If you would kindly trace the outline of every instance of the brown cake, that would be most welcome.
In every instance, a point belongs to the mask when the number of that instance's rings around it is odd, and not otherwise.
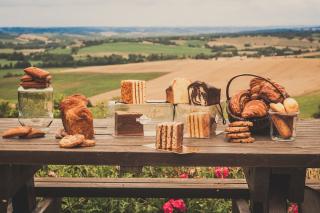
[[[178,150],[182,148],[183,140],[183,123],[179,122],[165,122],[157,125],[156,130],[156,149],[174,150]]]
[[[62,119],[64,128],[68,135],[71,135],[80,134],[84,135],[86,139],[91,139],[94,137],[93,122],[93,117],[91,111],[87,108],[88,100],[85,96],[78,94],[70,96],[69,96],[62,100],[60,104],[61,117]]]
[[[115,135],[120,136],[142,136],[144,135],[144,131],[142,123],[141,125],[137,120],[138,117],[139,119],[142,115],[141,113],[127,112],[120,111],[116,111],[115,114]]]
[[[146,86],[145,81],[137,80],[125,80],[121,81],[121,99],[123,103],[130,104],[141,104],[145,103],[146,95],[145,90]]]
[[[209,113],[205,112],[194,112],[196,113],[191,113],[186,116],[187,132],[190,138],[208,138],[213,134],[214,130],[212,125],[213,123],[213,119]]]
[[[213,87],[208,84],[204,82],[198,81],[194,82],[188,86],[188,91],[189,103],[193,105],[209,106],[212,105],[218,104],[220,103],[220,99],[221,89]]]
[[[166,101],[170,103],[177,104],[185,104],[189,103],[188,91],[188,87],[191,83],[191,81],[183,78],[176,78],[178,79],[174,79],[172,83],[166,90]]]

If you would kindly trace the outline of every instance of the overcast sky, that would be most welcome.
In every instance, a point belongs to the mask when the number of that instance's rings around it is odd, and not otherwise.
[[[320,25],[320,0],[0,0],[0,26],[259,26],[292,25]]]

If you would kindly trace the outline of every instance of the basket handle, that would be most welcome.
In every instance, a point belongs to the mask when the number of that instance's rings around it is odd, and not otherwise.
[[[239,77],[245,76],[249,76],[259,78],[265,81],[266,81],[272,85],[279,93],[283,98],[287,98],[287,96],[280,91],[274,84],[274,83],[267,79],[263,77],[253,74],[239,74],[241,75],[237,75],[231,78],[228,83],[226,89],[227,102],[228,101],[230,100],[229,92],[229,88],[231,84],[231,82],[235,79]]]

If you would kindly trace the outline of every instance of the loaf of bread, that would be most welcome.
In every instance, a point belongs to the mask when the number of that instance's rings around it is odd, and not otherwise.
[[[182,148],[183,140],[183,123],[179,122],[163,122],[165,123],[161,123],[157,124],[156,131],[156,148],[158,149],[173,150],[179,150]]]
[[[145,103],[146,97],[146,92],[145,94],[146,86],[145,81],[137,80],[124,80],[122,81],[121,82],[121,99],[123,103],[130,104],[141,104]]]
[[[188,136],[192,138],[208,138],[212,135],[214,131],[213,126],[213,119],[209,113],[205,112],[194,112],[196,113],[191,113],[186,116],[187,132]]]
[[[78,94],[74,95],[72,95],[67,97],[61,101],[60,106],[60,108],[61,116],[64,128],[67,134],[70,135],[80,134],[84,135],[86,139],[92,139],[94,136],[93,121],[93,117],[91,111],[87,108],[88,100],[85,96]]]
[[[166,90],[166,101],[170,103],[177,104],[185,104],[189,103],[188,88],[191,83],[191,81],[183,78],[175,78],[172,83]]]
[[[278,132],[282,138],[287,139],[291,137],[292,135],[292,128],[286,123],[285,118],[286,117],[279,115],[275,115],[275,114],[270,116],[272,121]]]

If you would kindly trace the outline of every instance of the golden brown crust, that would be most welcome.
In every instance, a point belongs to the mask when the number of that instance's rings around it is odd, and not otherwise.
[[[3,132],[2,135],[3,138],[9,138],[21,136],[26,136],[27,134],[31,132],[31,127],[25,126],[21,126],[23,127],[17,127],[8,129]]]
[[[276,103],[278,104],[273,103],[269,103],[271,104],[269,105],[271,110],[275,112],[283,113],[287,113],[286,112],[284,105],[281,103]]]
[[[253,123],[249,121],[236,121],[231,123],[230,122],[229,127],[252,127],[253,125]]]
[[[123,103],[129,104],[133,104],[133,86],[134,86],[132,81],[131,81],[123,80],[125,81],[121,81],[121,99]]]
[[[299,112],[299,105],[295,99],[291,98],[286,98],[283,103],[285,110],[288,113],[295,113]]]
[[[246,138],[242,138],[236,139],[230,139],[229,142],[236,143],[252,143],[256,140],[254,138],[250,137]]]
[[[230,133],[236,133],[243,132],[247,132],[249,131],[249,127],[227,127],[225,130],[225,132]]]
[[[250,94],[248,90],[242,90],[238,92],[238,93],[231,97],[229,104],[230,109],[232,113],[239,116],[239,114],[240,116],[245,105],[250,99]]]
[[[84,140],[80,146],[83,147],[92,147],[96,145],[96,142],[94,140],[86,139],[88,140]]]
[[[61,148],[71,148],[76,147],[83,143],[85,141],[85,137],[83,135],[79,134],[74,134],[76,135],[70,135],[66,136],[60,140],[59,144]]]
[[[38,129],[32,128],[31,129],[31,130],[28,134],[24,136],[19,136],[22,138],[27,139],[36,138],[40,138],[45,136],[45,132],[42,131]]]
[[[238,139],[247,138],[251,136],[251,133],[249,132],[242,132],[238,133],[230,133],[226,134],[226,138],[233,139]]]
[[[48,76],[50,75],[50,73],[42,69],[35,67],[27,67],[29,68],[25,68],[24,71],[27,74],[33,77],[33,78],[44,79]]]
[[[285,121],[284,117],[280,115],[272,115],[270,116],[273,123],[281,137],[285,139],[290,138],[292,135],[292,131],[291,129]]]
[[[173,98],[174,99],[173,95],[173,91],[172,86],[169,86],[166,90],[166,102],[171,103],[172,103],[174,102]]]
[[[243,118],[247,118],[262,117],[266,116],[268,111],[268,107],[267,106],[263,101],[259,100],[250,100],[245,106],[241,115]]]

